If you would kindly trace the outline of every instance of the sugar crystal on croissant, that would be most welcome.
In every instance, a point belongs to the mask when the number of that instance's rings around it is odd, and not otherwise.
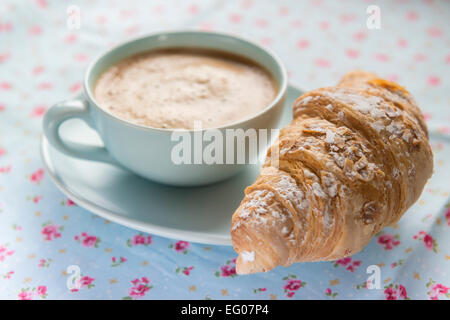
[[[234,249],[239,255],[236,264],[238,274],[246,274],[271,270],[279,265],[288,266],[296,262],[334,260],[355,254],[368,244],[374,235],[386,226],[394,224],[419,197],[433,169],[433,157],[423,116],[409,92],[395,83],[379,78],[375,74],[359,71],[347,73],[337,86],[313,90],[299,97],[293,105],[293,121],[282,130],[277,141],[269,150],[260,174],[253,185],[246,188],[244,198],[233,216],[231,233]]]

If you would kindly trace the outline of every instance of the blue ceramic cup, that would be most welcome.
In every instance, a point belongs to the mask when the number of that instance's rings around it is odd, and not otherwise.
[[[173,148],[178,142],[173,140],[172,136],[174,129],[153,128],[135,124],[116,117],[101,107],[94,97],[93,90],[99,76],[109,67],[123,59],[139,53],[152,50],[172,48],[193,48],[212,49],[236,54],[250,59],[262,66],[270,72],[278,86],[276,98],[260,112],[250,117],[217,129],[225,132],[226,129],[270,129],[277,128],[281,116],[287,89],[287,75],[284,66],[274,54],[254,43],[235,36],[219,33],[188,31],[174,31],[148,35],[124,43],[104,53],[89,65],[84,80],[84,92],[76,98],[60,102],[48,110],[44,118],[44,133],[50,144],[64,154],[82,159],[105,162],[125,168],[143,177],[165,184],[180,186],[189,186],[209,184],[231,177],[243,168],[246,164],[184,164],[173,163],[171,156]],[[59,128],[62,123],[70,118],[80,118],[98,133],[104,143],[104,147],[81,144],[67,143],[60,137]]]

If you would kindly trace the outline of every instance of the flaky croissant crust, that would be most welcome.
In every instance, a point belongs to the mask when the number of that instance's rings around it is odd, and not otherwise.
[[[295,262],[333,260],[354,254],[362,249],[382,227],[394,224],[411,205],[417,200],[433,170],[433,156],[428,140],[428,133],[421,111],[408,91],[395,83],[381,79],[371,73],[355,71],[344,76],[338,86],[323,88],[306,93],[295,101],[293,109],[294,120],[282,130],[277,141],[269,150],[261,172],[254,184],[246,188],[244,198],[232,218],[231,236],[234,248],[239,255],[237,262],[237,273],[244,274],[271,270],[279,265],[287,266]]]

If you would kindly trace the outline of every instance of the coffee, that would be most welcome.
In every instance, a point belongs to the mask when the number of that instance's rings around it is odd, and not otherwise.
[[[100,106],[119,118],[133,123],[155,128],[174,128],[193,129],[195,121],[201,121],[202,128],[214,128],[224,126],[251,117],[267,107],[277,95],[277,86],[271,75],[262,67],[246,58],[218,51],[198,49],[172,49],[150,51],[124,59],[106,70],[99,78],[95,86],[94,95]]]

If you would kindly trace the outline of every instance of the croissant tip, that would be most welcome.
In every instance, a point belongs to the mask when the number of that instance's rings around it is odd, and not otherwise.
[[[251,274],[249,273],[254,273],[255,271],[252,272],[253,268],[254,270],[254,265],[255,255],[254,251],[248,252],[250,251],[244,251],[240,252],[238,257],[236,261],[236,273],[240,275]]]
[[[270,271],[277,265],[275,264],[266,265],[267,263],[257,257],[257,252],[253,251],[241,251],[236,261],[236,273],[239,275],[244,275]]]

